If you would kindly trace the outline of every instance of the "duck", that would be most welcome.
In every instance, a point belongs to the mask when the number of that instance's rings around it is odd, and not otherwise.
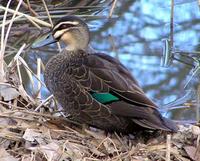
[[[59,53],[52,56],[46,65],[44,73],[44,80],[47,88],[54,96],[62,107],[62,111],[66,114],[67,118],[76,122],[107,131],[108,132],[133,133],[142,130],[153,131],[158,130],[170,132],[177,132],[177,125],[171,120],[162,116],[157,105],[147,97],[135,78],[133,77],[131,73],[119,60],[104,53],[88,50],[90,41],[90,33],[88,25],[80,18],[76,16],[65,16],[58,20],[45,38],[45,39],[35,45],[34,48],[42,47],[57,42],[63,42],[65,45],[64,49]]]

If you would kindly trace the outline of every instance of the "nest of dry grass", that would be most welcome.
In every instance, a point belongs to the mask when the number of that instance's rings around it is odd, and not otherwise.
[[[84,127],[81,128],[76,126],[61,118],[52,116],[49,112],[40,112],[33,112],[35,108],[33,107],[26,108],[15,105],[15,102],[21,101],[25,102],[20,96],[9,102],[1,103],[0,122],[0,142],[1,140],[0,157],[5,161],[15,161],[19,160],[28,161],[35,161],[33,160],[42,161],[85,160],[108,160],[112,161],[125,160],[139,161],[156,160],[161,161],[170,160],[179,161],[200,160],[200,148],[199,144],[200,130],[199,126],[179,126],[179,132],[174,134],[154,133],[143,133],[132,135],[123,135],[115,133],[111,134],[107,134],[103,131]]]
[[[199,125],[194,126],[190,125],[185,126],[181,125],[179,132],[174,134],[156,133],[149,132],[145,133],[139,133],[132,135],[123,135],[115,133],[111,134],[107,134],[103,131],[77,125],[62,117],[57,117],[61,114],[56,112],[51,107],[53,102],[55,104],[52,95],[45,100],[41,100],[41,86],[46,86],[40,79],[41,70],[44,68],[40,58],[37,62],[37,72],[35,75],[21,55],[29,47],[25,43],[18,49],[11,45],[16,39],[9,40],[9,35],[13,22],[18,21],[22,22],[25,19],[39,29],[43,26],[50,27],[51,24],[34,16],[37,15],[38,6],[34,5],[29,9],[32,16],[19,11],[21,4],[26,10],[28,5],[24,1],[19,0],[15,9],[8,8],[10,1],[4,6],[0,6],[0,10],[4,11],[1,28],[0,73],[0,155],[1,161],[68,161],[73,160],[78,161],[85,160],[102,160],[119,161],[117,160],[146,161],[150,160],[154,161],[173,160],[177,161],[200,160],[200,148],[199,144],[200,132]],[[20,67],[23,66],[25,69],[31,83],[33,82],[33,77],[38,80],[38,90],[34,97],[28,94],[24,88]],[[50,13],[54,14],[53,6],[49,5],[45,5],[45,1],[43,1],[44,7],[48,16],[42,18],[49,19],[52,23]],[[5,64],[4,57],[8,54],[14,54],[14,58],[9,63]],[[109,16],[111,16],[117,1],[112,1],[111,8]],[[59,13],[63,15],[64,9],[59,9]],[[76,10],[80,8],[68,8],[67,10]],[[96,6],[95,11],[98,7],[102,10],[102,6]],[[14,37],[17,33],[15,32],[12,36]],[[7,17],[12,17],[8,21]]]

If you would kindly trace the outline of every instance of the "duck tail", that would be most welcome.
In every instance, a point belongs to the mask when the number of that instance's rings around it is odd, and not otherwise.
[[[132,119],[133,122],[141,126],[142,127],[149,129],[155,130],[157,129],[170,132],[177,132],[178,128],[177,127],[174,123],[174,122],[166,118],[162,118],[162,122],[158,123],[158,121],[156,124],[144,119],[141,120],[140,118],[140,120],[136,119]]]
[[[178,130],[178,128],[176,124],[171,120],[165,117],[163,117],[163,120],[166,127],[172,132],[177,132]]]

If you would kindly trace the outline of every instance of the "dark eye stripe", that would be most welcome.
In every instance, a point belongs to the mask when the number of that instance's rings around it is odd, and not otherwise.
[[[80,23],[75,21],[73,22],[61,22],[55,25],[53,29],[54,30],[60,30],[71,27],[72,27],[76,26]]]
[[[65,28],[74,27],[76,25],[70,24],[63,24],[59,26],[58,30],[65,29]]]

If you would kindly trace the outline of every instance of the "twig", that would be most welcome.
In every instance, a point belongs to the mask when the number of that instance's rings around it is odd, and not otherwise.
[[[38,91],[37,99],[41,100],[41,58],[37,58],[37,76],[39,80],[38,83],[37,91],[38,89],[37,93]]]
[[[35,17],[28,15],[18,11],[17,12],[15,10],[9,9],[8,10],[7,8],[8,12],[13,13],[15,13],[16,12],[17,16],[18,15],[21,15],[28,19],[30,22],[30,19],[35,22],[42,25],[47,27],[51,27],[51,24],[48,23]],[[1,6],[0,7],[1,10],[6,10],[6,9],[5,7]]]
[[[68,123],[75,124],[73,125],[81,126],[81,124],[72,120],[68,119],[69,118],[63,117],[53,116],[49,114],[40,113],[36,112],[27,111],[21,110],[23,111],[19,111],[21,112],[34,115],[39,116],[46,117],[53,120],[58,119],[59,119],[59,121],[63,120],[61,121],[66,121]]]
[[[111,44],[112,50],[115,54],[115,58],[119,60],[119,55],[116,49],[115,41],[112,35],[110,33],[109,37],[108,37]]]
[[[174,0],[171,0],[171,6],[170,21],[170,50],[174,49],[173,48],[173,42],[174,44],[173,40],[174,42],[174,36],[173,38],[174,34]]]
[[[36,27],[40,30],[42,29],[36,22],[31,19],[28,20]]]
[[[20,47],[19,51],[17,53],[9,64],[8,67],[11,67],[11,68],[16,67],[17,64],[17,70],[19,70],[19,67],[18,66],[19,66],[19,62],[18,62],[19,55],[22,53],[23,50],[23,51],[26,45],[26,44],[24,44]],[[21,80],[21,78],[20,79]],[[21,83],[21,81],[20,82]],[[18,72],[19,72],[19,71]],[[19,74],[19,73],[18,73]],[[20,77],[20,76],[19,77]]]
[[[11,20],[9,20],[4,23],[0,24],[0,28],[1,26],[2,28],[11,23]],[[20,15],[18,17],[17,15],[14,19],[14,21],[18,20],[22,17],[24,16]]]
[[[109,18],[111,18],[115,7],[116,6],[117,0],[114,0],[114,1],[111,8],[109,15],[108,19]]]
[[[22,6],[31,12],[32,15],[37,16],[39,15],[31,8],[30,3],[28,3],[28,5],[24,2],[22,2]],[[18,2],[20,1],[18,0],[17,0]]]
[[[120,156],[119,151],[117,148],[116,143],[115,145],[114,141],[110,138],[107,139],[113,144],[114,148],[115,149],[118,156],[118,159],[119,161],[123,161],[122,160],[119,156]]]
[[[47,6],[44,0],[42,0],[44,6],[48,17],[50,23],[53,28],[53,24],[52,19]],[[56,43],[59,50],[60,52],[61,50],[61,46],[59,42]]]
[[[14,55],[13,61],[16,61],[19,57],[22,52],[26,46],[25,42],[20,48],[15,56]],[[11,64],[10,62],[9,67]]]
[[[45,87],[47,86],[39,79],[35,73],[33,73],[33,71],[29,68],[27,64],[24,60],[23,58],[19,57],[19,61],[24,65],[25,69],[26,69],[32,73],[30,74],[33,74],[36,79],[41,82],[41,84]]]
[[[103,144],[107,139],[108,141],[108,137],[106,137],[106,138],[102,140],[98,146],[96,148],[97,151],[101,146],[102,144],[103,146]],[[92,158],[95,153],[94,152],[88,157],[91,158]]]
[[[196,112],[196,121],[199,122],[200,118],[200,84],[198,84],[197,91],[197,99]]]
[[[18,89],[22,97],[27,101],[31,101],[32,103],[36,103],[35,102],[27,93],[24,89],[23,85],[22,84],[22,78],[20,69],[19,65],[20,67],[19,61],[20,61],[19,57],[20,59],[20,54],[21,54],[26,45],[27,44],[23,44],[19,50],[18,52],[13,59],[13,61],[8,65],[11,66],[12,66],[12,63],[15,62],[16,62],[17,66],[17,69],[20,82],[18,83],[20,83]]]
[[[29,68],[27,64],[22,57],[19,57],[19,61],[21,62],[24,67],[24,68],[26,71],[26,72],[28,75],[30,82],[30,83],[32,87],[33,90],[34,88],[34,82],[32,72],[31,74],[30,70],[26,69]]]
[[[20,69],[19,65],[20,66],[19,60],[18,59],[16,60],[17,66],[17,71],[19,79],[19,83],[22,84],[22,78]]]
[[[53,26],[53,24],[49,11],[45,1],[43,0],[42,1],[44,6],[48,17],[49,19],[49,21],[51,25],[52,28]]]
[[[7,105],[5,106],[9,106],[19,109],[23,109],[24,111],[24,107],[22,107],[11,104],[8,103],[3,101],[0,101],[0,104]]]
[[[52,96],[54,95],[51,95],[43,101],[40,105],[38,105],[34,111],[38,111],[40,108],[41,107],[49,100],[54,97]]]
[[[22,0],[19,0],[19,2],[17,6],[15,11],[14,12],[10,23],[8,27],[4,41],[3,50],[4,53],[5,49],[7,42],[8,38],[11,28],[12,25],[14,21],[15,16],[16,16],[22,2]]]
[[[18,119],[28,121],[37,121],[34,119],[26,118],[24,117],[12,116],[0,113],[0,117],[4,117],[14,119]]]
[[[166,146],[166,161],[170,161],[171,145],[171,134],[169,134],[167,135]]]
[[[22,137],[18,135],[16,134],[18,133],[10,132],[6,131],[8,132],[4,132],[0,133],[0,138],[2,138],[8,140],[17,141],[17,142],[21,141]]]
[[[11,0],[9,0],[5,9],[5,11],[2,24],[3,26],[2,25],[1,36],[1,43],[0,47],[1,45],[0,56],[0,73],[1,77],[0,78],[0,82],[4,82],[5,77],[4,68],[4,45],[5,47],[4,40],[5,29],[5,25],[8,9],[11,2]]]
[[[33,21],[34,18],[34,22],[38,22],[37,23],[47,27],[51,27],[51,24],[40,19],[48,19],[48,17],[46,16],[39,16],[36,18],[37,17],[33,17],[29,15],[23,14],[25,13],[18,12],[18,15],[23,15],[25,18],[22,17],[21,19],[17,19],[18,23],[20,21],[25,21],[23,20],[28,19],[30,22],[30,16]],[[81,17],[89,19],[94,19],[96,20],[101,19],[105,19],[109,17],[107,16],[91,15],[87,15],[86,13],[85,15],[81,14],[83,15],[78,15],[76,16]],[[61,14],[57,15],[58,14],[54,15],[51,15],[52,20],[53,19],[56,19],[67,15],[65,14]],[[111,19],[114,19],[119,17],[116,15],[112,15]],[[0,6],[0,9],[2,9],[2,6]],[[13,9],[8,9],[9,11]],[[3,8],[5,8],[4,6]]]

